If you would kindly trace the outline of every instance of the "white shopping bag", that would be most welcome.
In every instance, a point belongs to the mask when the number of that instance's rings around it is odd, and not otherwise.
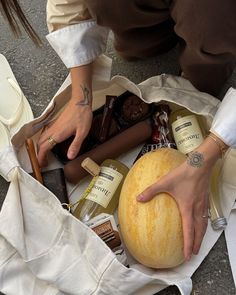
[[[13,147],[5,147],[0,150],[0,159],[6,159],[0,162],[0,173],[11,182],[0,216],[0,234],[5,244],[0,244],[2,248],[8,244],[21,259],[26,278],[28,272],[40,284],[41,294],[68,294],[87,295],[91,294],[124,295],[128,294],[151,295],[170,285],[176,285],[183,295],[189,295],[192,289],[191,276],[198,267],[220,236],[221,231],[215,232],[209,225],[199,253],[191,261],[169,270],[154,270],[143,266],[130,257],[130,268],[126,268],[118,261],[113,253],[97,235],[73,216],[61,207],[60,203],[54,195],[25,172],[30,168],[24,146],[25,138],[38,134],[43,126],[58,115],[70,98],[70,84],[67,80],[43,114],[38,118],[24,125],[12,138]],[[161,75],[149,79],[140,84],[136,85],[124,77],[116,76],[110,81],[96,80],[94,96],[95,108],[103,104],[106,94],[120,94],[127,90],[134,93],[148,103],[164,101],[170,103],[172,107],[177,108],[184,106],[190,110],[205,117],[205,127],[208,129],[220,101],[207,94],[199,92],[184,78],[165,75]],[[231,151],[226,156],[223,168],[224,176],[221,180],[221,185],[223,196],[222,204],[225,217],[229,218],[236,197],[236,184],[231,171],[236,164],[235,151]],[[122,156],[118,158],[130,167],[139,150],[134,149]],[[71,197],[72,203],[87,184],[85,179]],[[0,275],[5,271],[4,267],[8,267],[1,259],[0,264]],[[22,287],[22,292],[10,293],[7,294],[40,294],[38,293],[28,293]],[[7,286],[2,286],[2,291],[6,290]],[[104,60],[100,60],[103,65]]]

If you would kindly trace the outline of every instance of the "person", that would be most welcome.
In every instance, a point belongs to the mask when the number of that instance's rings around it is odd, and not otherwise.
[[[118,53],[126,59],[141,58],[162,53],[171,48],[179,41],[181,49],[180,58],[180,65],[184,74],[199,90],[214,94],[218,92],[232,72],[234,66],[236,53],[236,24],[233,13],[236,7],[235,1],[231,0],[222,6],[221,1],[206,1],[202,0],[197,2],[186,0],[157,0],[122,1],[118,0],[110,1],[104,0],[100,1],[88,0],[47,0],[47,20],[49,31],[48,40],[70,71],[72,83],[72,92],[71,99],[67,107],[60,117],[43,133],[39,141],[39,162],[43,167],[46,163],[46,155],[55,142],[62,142],[71,135],[75,135],[74,139],[69,148],[67,155],[69,159],[75,158],[85,137],[88,133],[92,122],[92,112],[91,108],[92,94],[91,80],[93,61],[105,50],[109,28],[114,32],[114,45]]]
[[[172,48],[178,41],[181,47],[180,64],[185,76],[199,89],[212,93],[217,93],[232,72],[235,60],[236,46],[234,13],[236,6],[234,1],[230,0],[223,4],[219,1],[162,0],[158,1],[115,1],[50,0],[47,3],[49,35],[47,37],[50,43],[70,70],[72,85],[72,94],[68,105],[56,121],[45,129],[38,142],[38,158],[41,166],[47,165],[46,156],[49,150],[57,143],[61,142],[73,134],[75,138],[68,150],[68,159],[74,159],[79,151],[80,147],[90,128],[92,120],[92,81],[93,61],[105,50],[107,36],[110,28],[114,33],[115,47],[119,54],[127,59],[142,58],[163,52]],[[197,254],[207,227],[209,181],[212,169],[216,161],[229,146],[236,147],[236,122],[232,110],[236,100],[236,91],[231,89],[228,96],[223,102],[218,111],[212,126],[210,135],[204,141],[187,159],[184,163],[154,184],[137,197],[138,201],[145,202],[151,199],[159,192],[165,191],[170,193],[176,200],[181,212],[184,236],[184,252],[186,260],[190,259],[192,254]],[[17,28],[12,13],[16,13],[31,37],[36,41],[34,33],[22,14],[16,0],[2,1],[6,6],[1,5],[14,32]],[[197,157],[199,166],[194,165]]]

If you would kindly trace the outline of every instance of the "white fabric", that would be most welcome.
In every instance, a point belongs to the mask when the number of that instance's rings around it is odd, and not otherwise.
[[[167,285],[175,283],[180,285],[180,290],[183,290],[182,294],[189,294],[191,287],[191,280],[184,276],[178,275],[174,272],[170,272],[168,276],[161,275],[157,278],[150,276],[131,268],[129,269],[125,267],[117,261],[115,255],[110,250],[96,234],[65,210],[61,206],[57,198],[21,169],[18,169],[18,177],[12,180],[9,190],[0,215],[0,232],[5,238],[17,251],[26,263],[27,266],[35,276],[42,281],[46,282],[55,286],[61,291],[70,294],[76,295],[81,294],[85,295],[90,294],[121,294],[119,295],[135,293],[142,286],[153,281],[157,284],[163,285]]]
[[[215,116],[211,127],[211,131],[217,135],[229,146],[236,148],[236,117],[235,113],[236,109],[236,89],[230,88],[227,92]]]
[[[6,180],[7,181],[11,181],[12,179],[12,173],[15,167],[20,166],[20,165],[17,159],[15,151],[13,147],[9,145],[10,146],[7,146],[3,149],[1,149],[0,158],[0,163],[5,163],[0,165],[0,175],[2,175]]]
[[[139,264],[129,256],[130,268],[126,268],[119,262],[111,251],[95,233],[61,207],[60,203],[53,194],[30,176],[21,168],[17,167],[18,160],[14,159],[10,161],[1,161],[1,173],[15,172],[10,174],[11,183],[0,214],[0,235],[4,238],[0,242],[0,246],[4,249],[9,243],[13,253],[18,253],[25,263],[26,268],[29,272],[24,271],[26,282],[33,274],[33,280],[43,282],[45,290],[41,292],[45,294],[49,285],[62,293],[74,295],[111,295],[126,295],[130,294],[141,295],[151,295],[169,285],[177,285],[182,295],[189,295],[192,289],[191,276],[206,256],[219,237],[222,231],[214,231],[209,223],[199,254],[193,257],[190,261],[170,270],[153,270]],[[165,75],[161,75],[149,79],[140,84],[136,85],[124,77],[114,77],[110,83],[97,83],[96,85],[99,90],[94,93],[97,98],[104,97],[104,93],[110,93],[107,89],[118,89],[119,94],[126,90],[131,91],[149,103],[164,101],[168,102],[172,108],[177,108],[182,105],[197,113],[204,115],[206,119],[206,128],[210,126],[219,101],[207,94],[198,92],[189,82],[182,78]],[[222,178],[220,182],[222,193],[222,203],[224,215],[228,219],[236,197],[236,184],[235,177],[232,171],[236,165],[236,158],[233,150],[226,155],[224,163]],[[25,125],[12,140],[18,149],[23,137],[38,131],[35,125],[38,121],[43,127],[43,120],[47,120],[53,113],[56,117],[56,113],[69,99],[68,88],[65,88],[54,100],[49,109],[44,112],[43,117]],[[133,150],[120,157],[126,163],[132,163],[138,152]],[[1,272],[8,272],[8,265],[2,263]],[[11,288],[16,290],[14,294],[18,294],[18,285],[13,282]],[[80,195],[82,186],[79,186],[75,194]],[[6,155],[6,149],[1,149],[0,155]],[[235,260],[231,259],[231,262],[235,270]],[[68,95],[63,101],[63,94]],[[13,152],[10,157],[17,157]],[[20,164],[25,162],[19,158]],[[16,167],[11,166],[15,161]],[[106,85],[106,90],[101,88]],[[12,277],[15,271],[11,271]],[[28,294],[25,286],[25,294]],[[24,153],[19,156],[24,157]],[[232,252],[232,256],[236,255]]]
[[[231,213],[228,220],[228,224],[225,230],[225,235],[228,252],[232,273],[235,284],[236,286],[236,255],[235,251],[236,239],[235,231],[236,219],[236,203],[234,203],[233,206]],[[222,171],[222,179],[227,186],[229,190],[228,195],[230,194],[235,197],[236,175],[236,150],[234,149],[228,154],[224,162],[223,168]],[[230,100],[227,100],[226,104],[230,104]],[[221,106],[218,110],[220,111]]]
[[[0,235],[0,289],[4,294],[11,295],[25,295],[29,294],[38,295],[60,295],[59,291],[54,287],[45,282],[40,280],[35,277],[17,251]]]
[[[17,81],[7,60],[4,55],[0,54],[0,115],[0,120],[2,124],[6,127],[10,134],[10,136],[17,132],[20,127],[27,122],[31,121],[33,118],[33,114],[31,109],[29,103],[23,93]]]
[[[105,51],[107,40],[109,30],[96,24],[96,22],[92,20],[88,20],[77,24],[68,26],[55,31],[47,35],[46,37],[50,44],[57,53],[64,63],[68,69],[70,68],[90,63],[94,60]]]

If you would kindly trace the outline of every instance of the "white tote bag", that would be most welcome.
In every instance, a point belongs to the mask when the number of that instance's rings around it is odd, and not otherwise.
[[[26,124],[13,136],[12,141],[13,146],[9,145],[0,150],[0,173],[11,183],[0,213],[0,290],[6,294],[36,294],[106,295],[125,295],[129,294],[144,295],[151,295],[170,285],[177,285],[182,295],[190,295],[192,287],[191,276],[209,252],[221,234],[221,231],[213,231],[209,223],[208,228],[198,255],[193,257],[191,261],[169,270],[154,270],[143,266],[129,256],[130,268],[123,266],[113,253],[95,233],[63,208],[55,196],[26,172],[31,170],[24,145],[25,138],[32,136],[36,139],[43,126],[58,115],[70,98],[71,85],[67,79],[42,116]],[[220,101],[207,94],[199,92],[184,78],[165,75],[160,75],[149,79],[140,84],[136,85],[124,77],[117,76],[108,82],[96,80],[94,84],[94,109],[104,104],[105,94],[113,94],[118,95],[128,90],[141,98],[148,103],[164,101],[171,104],[172,108],[186,107],[190,110],[205,117],[205,127],[208,129]],[[235,176],[232,172],[236,164],[236,151],[231,151],[226,155],[223,165],[223,176],[221,182],[223,212],[229,223],[227,231],[232,229],[231,219],[235,220],[235,211],[231,213],[233,208],[236,194],[236,181]],[[140,146],[123,155],[119,159],[130,166],[139,151]],[[85,179],[70,197],[74,202],[88,183]],[[53,157],[50,162],[49,169],[58,165],[57,161]]]

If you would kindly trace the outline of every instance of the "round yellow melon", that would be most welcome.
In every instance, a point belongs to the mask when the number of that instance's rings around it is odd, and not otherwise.
[[[121,193],[119,202],[118,215],[121,232],[124,242],[131,255],[143,265],[154,268],[169,268],[174,267],[180,264],[184,261],[183,246],[183,237],[181,216],[177,205],[174,199],[168,193],[161,193],[154,197],[151,201],[144,203],[138,202],[135,198],[149,186],[157,181],[161,177],[165,175],[170,171],[181,164],[185,159],[185,155],[176,150],[169,148],[162,148],[155,151],[147,153],[138,160],[130,170],[124,182]]]

